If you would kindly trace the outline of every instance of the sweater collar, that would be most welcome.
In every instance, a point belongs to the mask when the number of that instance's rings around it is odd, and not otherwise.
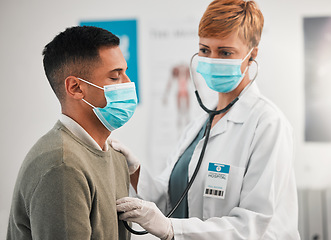
[[[109,146],[106,141],[104,148],[105,149],[101,149],[101,148],[93,138],[86,132],[84,128],[71,118],[66,115],[62,114],[61,113],[60,119],[61,123],[79,139],[86,144],[98,150],[103,151],[107,151],[109,150]]]

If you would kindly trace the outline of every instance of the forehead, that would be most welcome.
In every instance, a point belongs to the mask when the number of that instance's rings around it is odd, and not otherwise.
[[[103,47],[99,49],[99,54],[101,62],[101,66],[104,67],[116,69],[117,68],[121,68],[125,69],[127,68],[127,64],[125,59],[119,47],[120,46],[114,46],[110,47]]]
[[[199,43],[207,46],[211,48],[228,47],[230,47],[240,49],[246,49],[248,48],[247,44],[243,42],[240,38],[237,33],[234,33],[224,38],[210,37],[200,37],[199,39]]]

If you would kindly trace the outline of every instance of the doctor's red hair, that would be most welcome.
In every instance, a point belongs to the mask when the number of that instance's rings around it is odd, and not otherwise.
[[[247,44],[249,48],[258,46],[261,36],[264,23],[264,18],[255,1],[233,0],[215,0],[210,3],[200,21],[199,28],[199,37],[203,37],[224,38],[236,32],[242,41]]]

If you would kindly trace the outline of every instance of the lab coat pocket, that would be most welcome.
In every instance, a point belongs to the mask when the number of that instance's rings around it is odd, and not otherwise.
[[[226,188],[224,192],[224,198],[217,196],[209,196],[205,194],[203,197],[203,221],[212,217],[218,217],[227,216],[232,209],[239,206],[240,196],[243,180],[245,169],[244,167],[230,166],[229,174],[227,179]]]

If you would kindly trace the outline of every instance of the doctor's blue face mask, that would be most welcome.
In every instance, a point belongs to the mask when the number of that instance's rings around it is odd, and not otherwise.
[[[209,88],[217,92],[223,93],[227,93],[233,91],[241,82],[244,77],[248,67],[248,65],[242,74],[241,69],[241,65],[250,54],[254,48],[252,48],[249,52],[244,59],[226,59],[210,58],[198,56],[198,65],[196,71],[202,75],[206,82]]]
[[[78,77],[78,79],[93,86],[103,90],[107,103],[104,108],[95,107],[90,103],[83,99],[82,100],[93,108],[93,111],[98,118],[105,127],[110,131],[112,131],[122,126],[131,118],[135,111],[137,103],[137,98],[136,94],[135,85],[133,82],[124,83],[120,84],[107,85],[103,87],[103,88],[85,80]]]

